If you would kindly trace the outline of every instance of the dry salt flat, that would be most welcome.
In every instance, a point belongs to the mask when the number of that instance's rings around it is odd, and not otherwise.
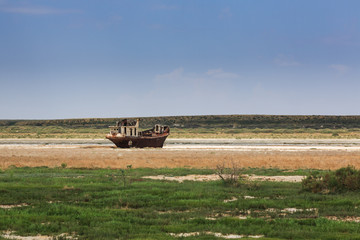
[[[319,150],[337,150],[360,151],[360,139],[173,139],[169,138],[166,141],[163,149],[179,150],[186,149],[190,149],[231,150],[245,151],[250,150],[257,150],[261,151],[266,150],[291,151],[302,151],[318,149]],[[110,147],[114,146],[112,143],[105,139],[0,139],[0,147],[8,147],[10,146],[29,149],[34,148],[80,148],[85,146],[92,147]]]
[[[168,139],[163,149],[119,149],[104,139],[92,140],[42,139],[38,140],[30,139],[0,139],[0,168],[5,169],[10,166],[25,167],[23,166],[33,167],[42,166],[57,167],[64,163],[69,167],[79,168],[123,168],[130,164],[135,168],[146,167],[150,168],[177,167],[208,168],[213,168],[224,163],[233,163],[240,167],[257,167],[289,169],[309,168],[318,169],[336,169],[350,165],[360,168],[360,140],[354,139],[327,139],[323,140],[275,139],[197,139]]]

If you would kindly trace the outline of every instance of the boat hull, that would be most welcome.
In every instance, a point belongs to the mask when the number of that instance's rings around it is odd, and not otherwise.
[[[156,148],[162,148],[165,141],[168,135],[166,132],[165,134],[161,134],[154,136],[146,136],[148,137],[140,136],[139,137],[131,136],[119,137],[111,135],[110,134],[106,136],[106,138],[113,142],[117,147],[122,148],[133,148],[131,147],[138,148],[143,148],[147,147]]]

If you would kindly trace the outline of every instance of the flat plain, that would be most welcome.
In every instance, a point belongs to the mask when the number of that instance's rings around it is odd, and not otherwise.
[[[49,133],[48,129],[16,126],[5,128],[0,140],[0,239],[42,240],[53,239],[274,239],[360,239],[360,231],[358,225],[360,221],[360,192],[312,193],[303,190],[301,180],[312,172],[323,173],[351,165],[360,169],[360,140],[356,131],[339,129],[329,130],[284,130],[248,129],[243,133],[238,129],[226,131],[207,129],[173,133],[162,149],[118,149],[110,142],[102,138],[105,131],[84,129],[84,134],[77,128],[60,131],[58,127]],[[227,174],[235,168],[241,176],[235,184],[227,184],[217,175],[220,165]]]
[[[273,139],[244,139],[240,140],[218,139],[189,139],[173,139],[162,149],[118,149],[104,139],[92,140],[68,140],[64,139],[46,140],[2,140],[0,147],[0,168],[5,169],[10,166],[25,167],[37,167],[42,166],[57,167],[64,163],[73,168],[123,168],[130,164],[134,168],[214,168],[221,163],[233,163],[242,168],[253,167],[288,169],[336,169],[350,165],[360,168],[360,141],[356,139],[311,140],[305,139],[300,140],[284,139],[279,140]]]

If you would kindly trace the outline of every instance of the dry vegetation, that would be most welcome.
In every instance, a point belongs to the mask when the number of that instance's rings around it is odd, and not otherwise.
[[[135,168],[146,167],[150,168],[179,167],[204,168],[210,168],[214,169],[220,164],[224,162],[232,162],[240,168],[249,167],[279,168],[284,169],[302,169],[306,168],[319,169],[336,169],[350,165],[360,168],[360,151],[332,150],[322,150],[314,149],[298,151],[287,151],[271,150],[243,151],[221,150],[181,149],[121,149],[105,146],[92,146],[30,145],[25,146],[7,145],[2,145],[0,148],[0,168],[5,169],[12,165],[20,167],[27,166],[31,167],[40,166],[56,167],[64,163],[69,167],[84,168],[125,168],[128,164]]]
[[[159,123],[170,126],[171,130],[170,138],[360,138],[360,116],[298,116],[256,115],[224,115],[220,116],[212,115],[206,116],[187,116],[165,117],[151,117],[141,118],[141,128],[146,129],[150,128]],[[52,120],[0,120],[0,138],[103,138],[107,131],[109,125],[112,125],[120,119],[110,118],[93,118],[91,119],[74,119]]]

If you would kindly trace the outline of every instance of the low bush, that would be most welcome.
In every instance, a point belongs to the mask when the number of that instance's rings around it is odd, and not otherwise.
[[[325,193],[332,193],[348,191],[355,191],[360,190],[360,171],[355,169],[353,166],[347,166],[349,167],[339,169],[335,171],[329,172],[325,174],[321,174],[317,172],[311,174],[302,181],[302,189],[309,192],[318,193],[320,192]]]
[[[238,186],[240,183],[242,179],[241,177],[242,169],[232,162],[232,166],[230,167],[226,167],[224,163],[221,165],[217,165],[217,167],[215,171],[216,173],[221,179],[225,185],[227,185]]]

